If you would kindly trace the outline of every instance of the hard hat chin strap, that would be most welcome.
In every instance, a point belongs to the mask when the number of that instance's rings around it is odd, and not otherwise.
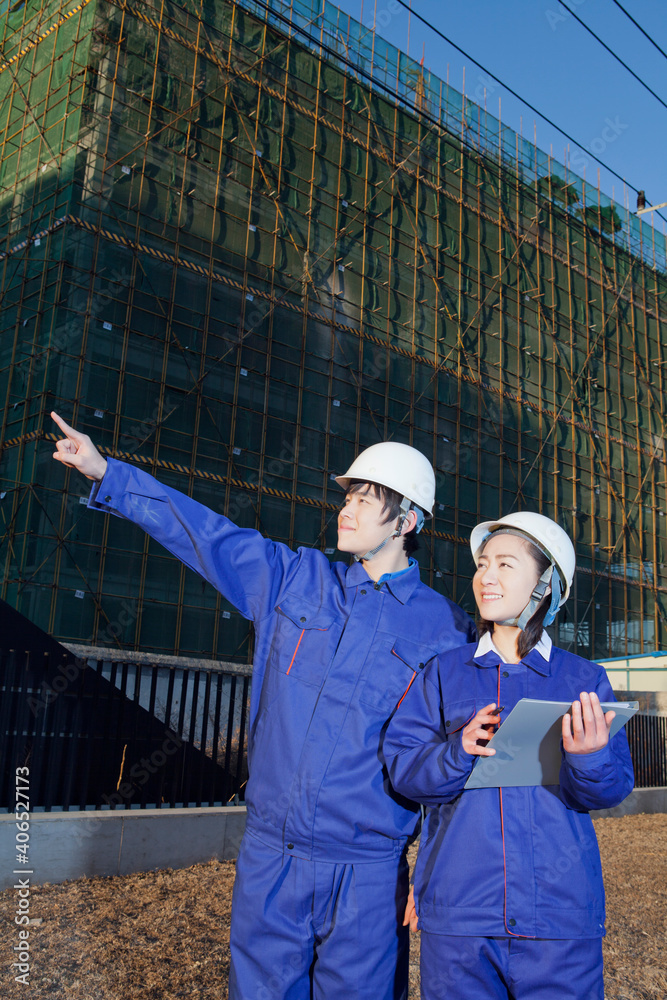
[[[555,619],[560,606],[562,593],[561,588],[561,580],[558,572],[554,572],[552,576],[551,589],[551,600],[549,609],[546,614],[543,623],[544,627],[550,625]]]
[[[354,556],[355,562],[370,560],[393,538],[401,535],[403,526],[408,513],[411,509],[415,509],[417,516],[417,520],[415,528],[417,534],[422,529],[424,522],[424,513],[418,508],[413,508],[412,503],[408,498],[403,497],[400,506],[400,513],[397,525],[394,531],[378,545],[364,554]]]
[[[560,582],[558,573],[554,573],[554,565],[552,562],[541,575],[532,593],[528,603],[518,617],[498,622],[499,625],[518,627],[523,631],[542,601],[550,582],[552,585],[550,609],[545,618],[544,625],[549,624],[553,621],[560,602]],[[549,617],[553,609],[553,616]],[[556,602],[554,611],[554,598]]]

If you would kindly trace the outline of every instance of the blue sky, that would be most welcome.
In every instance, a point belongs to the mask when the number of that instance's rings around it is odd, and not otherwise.
[[[582,149],[570,148],[570,167],[596,185],[598,165],[587,153],[591,150],[635,188],[643,188],[650,203],[667,202],[667,109],[649,93],[555,0],[411,0],[413,9],[578,141]],[[376,11],[379,34],[420,61],[444,80],[449,72],[450,83],[462,90],[465,66],[467,95],[481,95],[486,84],[488,110],[497,117],[500,98],[502,122],[532,140],[537,122],[537,145],[564,163],[568,141],[414,17],[394,0],[337,0],[337,6],[369,25]],[[667,103],[667,59],[660,54],[611,0],[566,0],[569,6]],[[667,53],[667,0],[621,0],[623,6]],[[622,181],[600,168],[601,191],[635,210],[636,196],[632,190],[624,194]],[[664,233],[667,224],[658,217],[657,228]],[[7,0],[0,0],[0,14],[7,8]]]
[[[667,109],[653,97],[555,0],[412,0],[412,8],[578,141],[583,149],[570,148],[570,166],[581,175],[586,161],[586,178],[596,186],[598,165],[587,153],[591,150],[634,187],[646,190],[647,203],[667,202]],[[465,66],[466,93],[472,96],[487,87],[487,110],[497,116],[500,97],[502,122],[532,140],[537,122],[537,145],[564,163],[568,141],[493,81],[446,42],[412,16],[393,0],[377,1],[377,32],[404,51],[408,53],[444,79],[449,65],[449,82],[461,90]],[[667,103],[667,61],[611,0],[566,0],[569,6]],[[621,0],[623,7],[667,53],[667,2],[663,0]],[[372,23],[376,0],[338,0],[337,5],[359,21],[363,9],[363,23]],[[603,192],[624,204],[623,182],[600,167],[600,185]],[[636,194],[632,190],[626,193],[631,211],[636,208]],[[667,227],[661,218],[655,224],[662,233]]]

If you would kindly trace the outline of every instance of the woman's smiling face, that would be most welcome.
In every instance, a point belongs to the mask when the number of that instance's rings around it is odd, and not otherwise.
[[[473,578],[473,590],[478,609],[483,620],[494,622],[502,622],[517,618],[529,602],[540,575],[539,570],[531,551],[530,543],[525,539],[513,534],[498,533],[490,536],[479,558],[476,572]]]

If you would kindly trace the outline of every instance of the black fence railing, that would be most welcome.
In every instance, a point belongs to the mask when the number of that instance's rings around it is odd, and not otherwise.
[[[113,659],[106,651],[95,660],[72,653],[0,601],[0,809],[14,808],[16,768],[28,766],[30,778],[30,803],[33,810],[217,805],[241,800],[247,775],[247,728],[250,676],[196,663],[197,668],[172,663],[137,663],[128,658]],[[5,648],[12,637],[24,640],[13,649]]]
[[[54,661],[49,655],[36,663],[31,653],[0,652],[0,675],[3,679],[0,706],[0,732],[3,773],[0,807],[13,803],[15,768],[27,765],[30,775],[30,800],[33,809],[121,808],[225,804],[242,795],[247,772],[246,728],[250,678],[212,670],[149,666],[135,663],[99,660],[93,665],[72,656]],[[41,683],[34,683],[36,673],[44,675]]]
[[[191,665],[173,658],[123,655],[80,647],[70,652],[0,600],[0,810],[14,809],[17,768],[29,767],[31,809],[64,810],[141,807],[210,806],[242,801],[247,774],[247,730],[250,690],[249,668],[231,666],[229,671],[200,660]],[[635,769],[636,787],[667,786],[667,717],[639,713],[628,722],[627,731]]]
[[[635,784],[637,788],[667,786],[667,717],[653,715],[637,714],[631,718],[627,725],[628,740],[635,771]]]

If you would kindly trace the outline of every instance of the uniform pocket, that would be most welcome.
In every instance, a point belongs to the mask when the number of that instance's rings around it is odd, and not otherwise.
[[[275,627],[268,662],[269,666],[292,679],[319,686],[333,657],[341,632],[341,627],[334,612],[313,605],[299,595],[286,594],[275,609],[276,615]]]
[[[367,677],[360,694],[360,700],[366,704],[375,707],[387,716],[394,711],[409,689],[416,677],[436,654],[434,649],[401,637],[392,639],[388,637],[379,641]]]
[[[443,714],[444,718],[445,732],[448,737],[460,732],[471,720],[477,711],[475,702],[470,699],[463,701],[448,703],[443,706]]]

